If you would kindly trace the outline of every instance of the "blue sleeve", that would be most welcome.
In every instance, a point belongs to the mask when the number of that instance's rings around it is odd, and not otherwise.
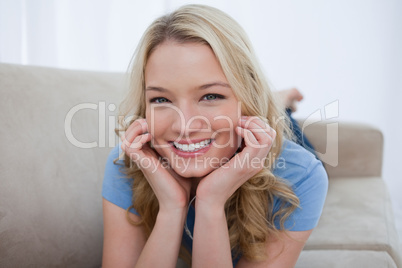
[[[103,182],[102,193],[103,198],[116,205],[126,210],[132,205],[132,186],[133,178],[126,178],[126,175],[118,169],[124,168],[124,162],[121,158],[116,163],[112,162],[119,157],[120,144],[110,152],[107,160],[104,174],[104,178]],[[131,208],[129,212],[139,215],[135,209]]]
[[[295,184],[291,186],[300,201],[300,207],[295,209],[292,213],[286,220],[284,224],[285,229],[292,231],[303,231],[310,230],[316,227],[322,212],[328,188],[328,176],[320,160],[314,159],[306,169],[301,179]],[[275,221],[275,225],[279,230],[280,226],[279,221]],[[279,201],[276,204],[276,209],[279,209]]]

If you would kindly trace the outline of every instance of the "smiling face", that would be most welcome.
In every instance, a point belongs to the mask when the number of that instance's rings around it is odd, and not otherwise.
[[[164,42],[153,51],[148,60],[145,70],[146,119],[149,127],[149,131],[153,137],[152,143],[155,149],[164,159],[168,160],[175,172],[184,177],[203,177],[233,156],[240,144],[239,138],[234,130],[240,116],[240,108],[237,100],[227,80],[219,63],[210,47],[206,45],[194,43],[187,43],[181,44],[174,42]]]

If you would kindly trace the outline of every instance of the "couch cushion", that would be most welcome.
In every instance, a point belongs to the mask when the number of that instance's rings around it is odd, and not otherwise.
[[[359,177],[363,178],[369,176],[381,176],[383,156],[383,147],[384,139],[382,133],[378,128],[364,124],[359,123],[324,121],[314,122],[313,124],[308,120],[298,120],[303,132],[309,139],[317,152],[319,157],[323,160],[325,167],[330,178],[341,177]]]
[[[377,268],[382,267],[395,268],[397,267],[393,259],[389,256],[387,252],[383,251],[355,250],[303,250],[299,258],[295,267],[298,268],[350,268],[360,267],[369,268]]]
[[[387,252],[394,260],[396,264],[401,265],[398,254],[399,247],[389,198],[384,181],[378,177],[369,177],[363,178],[342,178],[330,179],[328,193],[321,218],[318,225],[313,232],[305,247],[306,250],[320,249],[366,250],[383,252]]]
[[[108,148],[108,131],[98,128],[104,123],[108,126],[109,115],[114,114],[107,109],[110,102],[118,106],[118,101],[122,96],[124,74],[113,74],[60,70],[49,68],[0,64],[0,90],[2,102],[0,109],[0,117],[2,124],[0,131],[1,140],[0,173],[0,267],[99,267],[101,263],[102,249],[102,209],[101,188],[105,164],[110,148]],[[70,110],[83,104],[97,109],[88,108],[77,111],[72,118],[72,133],[76,139],[82,142],[98,142],[98,146],[92,149],[83,149],[76,146],[67,138],[64,126]],[[101,149],[99,135],[105,135],[106,143]],[[101,110],[104,102],[105,109]]]

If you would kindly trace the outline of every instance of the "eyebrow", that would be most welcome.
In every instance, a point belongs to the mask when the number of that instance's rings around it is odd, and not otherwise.
[[[215,86],[220,86],[224,87],[231,88],[229,84],[222,82],[214,82],[199,86],[198,89],[202,89],[201,90],[209,88]],[[146,91],[151,90],[161,92],[165,92],[170,91],[167,89],[162,87],[148,86],[147,88],[146,86]]]
[[[214,82],[212,83],[206,84],[199,87],[199,89],[205,89],[215,86],[220,86],[224,87],[231,88],[229,84],[222,82]]]

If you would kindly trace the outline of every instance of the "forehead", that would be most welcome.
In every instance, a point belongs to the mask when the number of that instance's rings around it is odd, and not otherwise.
[[[212,50],[208,45],[196,43],[185,43],[180,44],[176,42],[165,42],[157,47],[152,53],[149,58],[145,70],[145,81],[146,85],[157,86],[173,83],[177,85],[179,83],[204,83],[210,81],[215,81],[219,80],[227,83],[227,81],[219,62]]]

